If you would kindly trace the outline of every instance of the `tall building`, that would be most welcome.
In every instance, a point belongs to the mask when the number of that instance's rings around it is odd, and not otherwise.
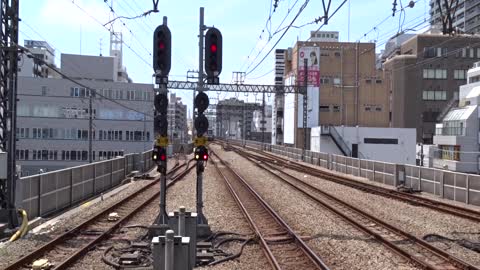
[[[265,105],[265,109],[264,122],[265,120],[263,131],[262,128],[262,108],[253,112],[252,126],[253,124],[251,135],[252,140],[256,141],[260,141],[264,140],[264,142],[269,143],[270,143],[270,139],[272,135],[272,106],[270,105]]]
[[[250,103],[234,98],[219,101],[216,107],[216,123],[218,136],[231,139],[245,139],[249,140],[253,137],[251,136],[253,119],[253,112],[262,107],[257,103]]]
[[[275,93],[274,98],[272,116],[272,128],[271,137],[272,135],[271,143],[275,145],[283,144],[283,135],[284,101],[284,93]],[[281,87],[284,83],[285,60],[287,50],[281,49],[276,49],[275,54],[275,77],[274,82],[276,86]]]
[[[173,143],[183,143],[188,142],[187,114],[187,105],[183,104],[180,97],[178,97],[173,93],[171,93],[169,102],[167,115],[168,125],[168,136],[172,144]]]
[[[480,33],[480,1],[476,0],[457,0],[457,5],[452,7],[457,9],[453,17],[454,21],[452,26],[459,29],[461,33],[466,33],[471,34]],[[441,14],[445,15],[446,8],[443,0],[441,1],[442,7],[442,14],[440,11],[440,7],[436,0],[430,0],[430,23],[431,25],[441,29],[442,23],[441,24],[442,19]]]
[[[389,126],[388,101],[389,93],[386,91],[382,73],[378,71],[375,66],[376,56],[374,43],[354,43],[327,41],[312,41],[306,42],[298,41],[292,51],[291,55],[286,57],[292,61],[286,61],[285,84],[305,85],[305,75],[308,74],[307,101],[306,107],[307,113],[307,149],[310,136],[310,129],[319,125],[385,127]],[[303,115],[303,95],[297,94],[286,94],[285,98],[284,113],[284,143],[302,148],[304,144]],[[305,71],[305,60],[307,64],[307,71]]]
[[[420,34],[413,37],[401,45],[399,54],[386,61],[384,67],[387,88],[391,95],[391,127],[417,128],[417,141],[428,144],[432,143],[435,127],[435,123],[443,118],[450,108],[454,107],[458,102],[458,87],[466,82],[466,72],[480,57],[480,46],[474,47],[470,45],[480,43],[480,37],[467,35],[447,36],[439,34]]]
[[[209,135],[207,136],[218,136],[217,133],[217,122],[216,117],[217,119],[217,114],[216,110],[217,104],[210,104],[206,110],[205,113],[205,115],[207,118],[209,125],[207,134]]]
[[[55,77],[59,78],[61,76],[52,69],[47,66],[44,62],[48,63],[47,64],[55,66],[55,52],[53,48],[45,41],[29,40],[25,40],[24,45],[37,59],[28,57],[24,54],[19,54],[18,72],[18,76],[27,77],[39,77],[48,78]]]

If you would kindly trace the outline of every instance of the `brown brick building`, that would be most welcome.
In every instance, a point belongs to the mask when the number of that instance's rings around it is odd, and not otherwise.
[[[421,34],[413,37],[402,44],[399,54],[386,61],[384,65],[384,75],[387,88],[391,95],[391,126],[402,128],[417,128],[417,142],[432,143],[435,127],[435,123],[441,120],[442,115],[458,102],[458,96],[459,86],[466,83],[466,72],[480,57],[480,36],[463,35],[451,36],[446,36],[438,34]]]
[[[319,98],[313,102],[314,106],[318,106],[319,119],[319,125],[335,125],[377,127],[389,127],[389,95],[383,77],[383,73],[376,70],[375,65],[375,43],[319,42],[297,42],[293,50],[292,57],[284,57],[292,61],[286,61],[285,73],[287,77],[297,77],[298,73],[299,62],[299,48],[316,46],[320,47],[320,75]],[[295,135],[295,145],[303,148],[303,128],[296,128]],[[298,102],[295,102],[295,128],[297,123]],[[310,131],[307,129],[308,137]]]

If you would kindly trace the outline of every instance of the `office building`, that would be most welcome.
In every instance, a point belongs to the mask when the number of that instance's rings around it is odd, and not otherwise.
[[[386,90],[382,72],[377,71],[375,66],[376,56],[374,43],[356,43],[325,41],[298,41],[291,51],[291,55],[287,55],[285,71],[285,85],[305,85],[305,75],[308,71],[307,108],[307,127],[305,136],[303,128],[303,95],[297,94],[286,94],[284,106],[284,143],[290,145],[302,148],[306,136],[308,145],[311,128],[324,125],[345,126],[389,127],[389,94]],[[309,70],[305,73],[305,60]]]
[[[480,32],[480,1],[476,0],[458,0],[453,2],[454,4],[451,9],[456,11],[452,14],[453,20],[453,25],[454,29],[458,29],[460,33],[475,34]],[[440,7],[436,0],[430,0],[430,24],[435,27],[441,29],[442,27],[442,13],[445,17],[446,9],[444,1],[441,0],[442,8],[440,13]]]
[[[384,63],[384,70],[388,92],[391,93],[391,126],[403,128],[417,128],[417,142],[428,144],[432,143],[435,130],[435,124],[443,118],[451,107],[455,107],[458,103],[458,87],[466,83],[466,72],[480,57],[480,46],[475,47],[470,44],[480,44],[480,36],[461,35],[453,36],[446,36],[439,34],[419,34],[402,43],[399,53]]]

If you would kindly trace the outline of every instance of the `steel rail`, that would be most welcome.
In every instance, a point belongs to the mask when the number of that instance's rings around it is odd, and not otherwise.
[[[362,231],[372,236],[389,249],[415,263],[425,269],[474,269],[478,270],[478,268],[468,263],[461,260],[450,254],[431,245],[425,241],[414,236],[395,226],[389,224],[369,214],[362,210],[339,199],[325,192],[301,179],[270,164],[265,162],[257,156],[237,149],[237,153],[248,160],[303,194],[335,214],[341,217],[349,223]]]
[[[340,176],[334,173],[330,173],[322,170],[280,157],[270,153],[249,147],[250,148],[247,149],[270,159],[264,159],[264,161],[271,162],[276,162],[277,164],[281,164],[287,168],[301,172],[340,184],[364,191],[373,194],[382,196],[387,198],[394,199],[415,205],[424,207],[444,213],[477,222],[480,222],[480,212],[470,209],[435,200],[430,199],[399,191],[362,182],[346,177]],[[236,146],[235,149],[239,149]]]
[[[258,237],[264,252],[273,268],[276,269],[321,269],[325,270],[330,269],[318,256],[289,226],[245,180],[213,151],[211,151],[211,157],[216,157],[219,161],[213,162],[217,171],[223,178],[229,190],[232,195]],[[223,166],[219,167],[218,162]],[[228,178],[226,174],[230,174]]]
[[[159,178],[150,183],[118,202],[97,214],[80,224],[64,233],[42,246],[19,259],[5,268],[5,270],[9,270],[25,268],[32,268],[26,265],[31,263],[36,259],[40,258],[45,254],[55,249],[55,247],[80,235],[82,230],[100,220],[113,211],[123,206],[137,198],[141,198],[142,195],[153,187],[158,187]],[[107,237],[124,222],[139,212],[137,211],[158,198],[160,191],[159,189],[152,195],[144,200],[138,205],[129,211],[120,219],[107,228],[103,230],[101,234],[97,236],[93,239],[79,248],[72,251],[71,255],[66,258],[56,265],[55,264],[53,269],[66,269],[87,252],[95,245]],[[188,167],[181,173],[176,176],[167,183],[167,189],[188,174],[193,167],[192,167]],[[177,167],[178,168],[183,167],[187,165],[187,162]]]

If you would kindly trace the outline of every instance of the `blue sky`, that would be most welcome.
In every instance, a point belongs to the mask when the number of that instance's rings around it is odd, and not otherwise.
[[[123,32],[124,42],[132,49],[123,46],[124,63],[130,76],[137,83],[152,83],[152,45],[153,31],[162,21],[163,16],[168,16],[168,24],[172,33],[172,67],[169,80],[184,80],[188,69],[198,69],[198,37],[199,7],[205,7],[205,24],[219,29],[223,36],[223,69],[219,80],[226,83],[232,82],[232,71],[250,71],[265,55],[272,47],[283,32],[273,35],[269,41],[269,33],[288,25],[295,16],[305,0],[279,0],[277,10],[272,14],[268,29],[265,26],[270,13],[272,0],[159,0],[159,13],[153,13],[148,16],[133,20],[117,20],[113,25],[113,30]],[[25,39],[46,40],[56,49],[56,64],[60,64],[60,53],[99,55],[101,49],[104,56],[109,54],[109,31],[101,25],[118,15],[125,16],[135,16],[152,9],[152,0],[107,0],[108,4],[102,0],[20,0],[20,43]],[[359,41],[364,42],[378,40],[377,52],[389,37],[396,33],[404,20],[402,28],[406,29],[428,20],[428,0],[417,0],[415,6],[405,10],[405,17],[399,18],[400,13],[391,18],[392,0],[349,0],[322,30],[340,31],[340,41]],[[274,53],[272,52],[247,78],[246,83],[273,84],[274,72],[268,73],[274,66]],[[291,28],[275,48],[292,47],[297,40],[307,39],[311,30],[316,30],[321,24],[311,24],[301,28]],[[293,25],[298,26],[311,22],[323,14],[322,0],[311,0]],[[190,107],[192,100],[192,92],[175,90]],[[331,13],[335,10],[343,0],[332,0]],[[408,5],[408,0],[398,0],[398,4]],[[109,7],[111,3],[116,14],[112,14]],[[248,99],[252,102],[255,97],[249,94]],[[266,46],[255,61],[253,61],[264,46]],[[290,8],[291,12],[281,24]],[[217,97],[217,93],[211,93],[210,97]],[[385,18],[385,22],[374,29]],[[240,94],[238,98],[245,98],[244,94]],[[223,92],[219,97],[227,97]],[[350,9],[350,25],[348,18]]]

